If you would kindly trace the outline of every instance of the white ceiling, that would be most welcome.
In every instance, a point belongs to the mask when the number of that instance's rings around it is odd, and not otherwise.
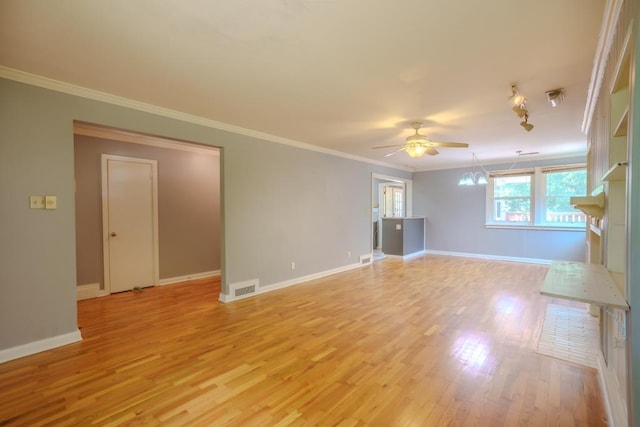
[[[540,152],[540,158],[586,153],[586,136],[580,131],[605,0],[264,0],[0,0],[0,65],[276,136],[418,170],[437,169],[470,163],[474,152],[482,162],[512,161],[517,150]],[[412,159],[403,152],[385,159],[390,150],[371,150],[376,145],[401,144],[411,132],[411,121],[424,121],[423,133],[433,140],[468,142],[469,149],[440,149],[440,156]],[[507,98],[513,81],[527,97],[531,121],[536,127],[529,133],[524,131]],[[567,95],[565,101],[554,109],[546,102],[545,91],[563,86]]]

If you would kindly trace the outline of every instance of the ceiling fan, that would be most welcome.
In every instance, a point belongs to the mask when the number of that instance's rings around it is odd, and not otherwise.
[[[411,157],[416,158],[422,157],[425,154],[433,156],[439,153],[435,147],[464,148],[470,146],[466,143],[454,142],[437,142],[429,140],[428,138],[418,132],[422,125],[422,122],[414,122],[410,125],[415,129],[415,134],[406,138],[405,144],[398,144],[383,146],[373,147],[373,149],[391,148],[400,146],[400,148],[384,156],[389,157],[401,151],[406,151]]]

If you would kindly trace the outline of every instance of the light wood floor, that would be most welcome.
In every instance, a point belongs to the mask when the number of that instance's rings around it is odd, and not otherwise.
[[[564,303],[538,295],[546,270],[546,266],[435,256],[427,256],[410,261],[387,259],[359,269],[233,303],[218,303],[219,282],[198,281],[79,302],[79,321],[84,341],[0,365],[0,425],[190,425],[285,426],[289,425],[392,426],[597,426],[606,424],[596,371],[533,352],[547,302]]]

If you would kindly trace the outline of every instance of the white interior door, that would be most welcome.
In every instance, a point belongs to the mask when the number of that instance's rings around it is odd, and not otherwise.
[[[157,206],[157,162],[153,160],[131,158],[109,155],[102,155],[103,221],[105,273],[105,289],[111,293],[130,290],[136,287],[154,286],[158,281]]]

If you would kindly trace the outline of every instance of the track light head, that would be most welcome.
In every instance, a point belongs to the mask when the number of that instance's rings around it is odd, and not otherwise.
[[[526,121],[523,121],[519,124],[526,130],[524,131],[530,132],[534,127],[534,125],[529,123],[525,120]]]
[[[524,131],[530,132],[535,126],[529,123],[528,122],[528,110],[526,104],[526,99],[524,95],[520,94],[516,84],[513,82],[511,86],[512,94],[509,98],[512,101],[514,105],[512,109],[518,116],[519,118],[523,119],[519,124],[526,130]]]
[[[527,113],[526,107],[525,109],[524,106],[516,105],[511,109],[519,116],[517,117],[523,118]]]
[[[521,107],[525,104],[526,100],[525,96],[519,93],[519,91],[516,84],[514,82],[511,86],[512,94],[509,98],[513,104],[517,107]]]

